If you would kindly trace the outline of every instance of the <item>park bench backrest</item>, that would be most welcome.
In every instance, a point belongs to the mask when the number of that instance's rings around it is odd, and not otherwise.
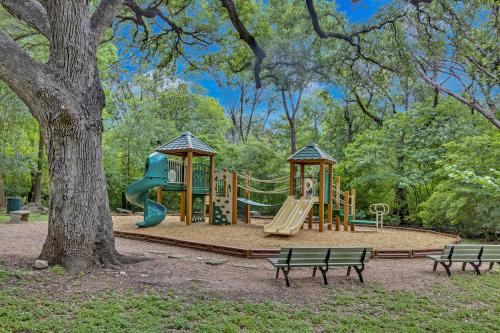
[[[327,255],[329,264],[358,263],[367,262],[371,256],[372,252],[372,248],[358,247],[354,248],[292,248],[291,256],[290,253],[290,248],[282,248],[278,260],[278,264],[287,264],[289,256],[290,256],[290,265],[306,264],[311,266],[315,264],[322,266],[326,264]]]
[[[484,261],[491,261],[500,262],[500,245],[484,245],[483,254],[482,252],[481,260]]]
[[[318,266],[324,265],[328,249],[329,248],[291,248],[292,252],[290,258],[290,265],[299,264],[310,264],[308,265],[318,264]],[[278,260],[278,264],[287,264],[290,252],[290,248],[282,248]]]
[[[338,264],[361,263],[367,263],[372,254],[372,248],[361,247],[351,248],[343,247],[345,248],[339,247],[341,248],[331,248],[329,260],[329,264]]]
[[[492,245],[470,244],[461,244],[457,245],[446,245],[441,256],[442,259],[450,259],[450,251],[453,251],[451,256],[451,260],[459,261],[478,260],[480,256],[482,261],[483,260],[493,259],[500,256],[500,245]]]

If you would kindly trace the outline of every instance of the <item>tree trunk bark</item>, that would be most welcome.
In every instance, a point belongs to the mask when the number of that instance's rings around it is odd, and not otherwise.
[[[44,129],[46,146],[49,164],[49,173],[51,181],[51,188],[48,235],[40,255],[41,259],[47,260],[51,264],[61,264],[70,271],[76,272],[83,271],[95,263],[102,263],[109,266],[119,264],[118,255],[114,246],[114,238],[112,230],[112,224],[101,154],[101,132],[102,120],[94,126],[90,126],[85,122],[74,124],[70,130],[59,124],[50,124]]]
[[[33,174],[32,179],[32,186],[30,195],[29,202],[37,204],[39,206],[41,206],[41,187],[42,179],[43,157],[43,152],[44,146],[43,135],[41,129],[39,129],[39,135],[38,150],[36,170]]]
[[[291,154],[293,154],[297,151],[296,134],[295,121],[293,120],[294,121],[290,121],[290,136],[291,150]]]

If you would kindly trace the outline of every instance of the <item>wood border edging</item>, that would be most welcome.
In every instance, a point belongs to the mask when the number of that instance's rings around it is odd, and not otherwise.
[[[148,242],[188,248],[198,250],[221,254],[238,257],[253,259],[259,259],[278,256],[281,249],[256,249],[242,248],[182,240],[172,238],[120,231],[114,231],[114,235],[117,237],[134,240],[139,240]],[[385,259],[403,259],[424,258],[428,255],[441,253],[443,249],[402,249],[386,250],[382,249],[373,251],[372,258]],[[454,244],[458,244],[461,240],[459,236],[445,233],[408,228],[390,227],[392,228],[434,233],[449,236],[455,238]]]

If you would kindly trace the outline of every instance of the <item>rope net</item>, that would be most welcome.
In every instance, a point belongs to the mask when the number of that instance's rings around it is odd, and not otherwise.
[[[285,176],[273,179],[265,179],[267,180],[258,179],[242,173],[237,173],[237,175],[241,178],[245,179],[249,178],[252,181],[266,183],[271,184],[284,182],[289,180],[289,176]]]

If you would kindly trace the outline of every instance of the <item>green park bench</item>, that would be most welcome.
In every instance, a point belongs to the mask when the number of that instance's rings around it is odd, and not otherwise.
[[[475,272],[479,275],[480,271],[479,269],[483,262],[487,262],[490,263],[489,270],[493,268],[494,263],[500,264],[500,245],[462,244],[458,245],[454,244],[444,246],[442,254],[438,255],[431,255],[427,256],[434,261],[433,271],[436,271],[438,263],[444,267],[449,277],[451,274],[450,267],[453,262],[462,262],[462,271],[464,271],[468,262],[473,267]]]
[[[372,248],[366,247],[356,247],[354,248],[282,248],[277,258],[268,258],[269,262],[276,268],[276,278],[279,278],[279,271],[281,270],[285,276],[286,286],[290,286],[288,275],[291,268],[302,267],[309,267],[313,268],[313,275],[314,277],[318,268],[321,271],[325,286],[328,282],[326,274],[330,267],[348,267],[347,275],[349,276],[353,266],[361,282],[364,283],[362,272],[372,253]]]

